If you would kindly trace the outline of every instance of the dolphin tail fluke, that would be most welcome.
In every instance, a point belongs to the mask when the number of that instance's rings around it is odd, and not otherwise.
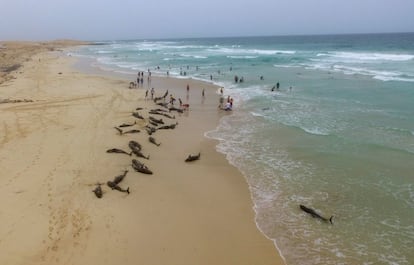
[[[333,220],[334,216],[332,216],[329,218],[329,222],[332,224],[333,224]]]
[[[123,134],[123,130],[117,127],[114,127],[119,133],[121,136]]]

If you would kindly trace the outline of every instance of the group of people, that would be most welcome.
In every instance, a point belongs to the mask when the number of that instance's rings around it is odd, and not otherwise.
[[[244,82],[244,77],[243,76],[239,78],[236,74],[234,77],[234,79],[235,83],[239,83],[237,82],[242,83]]]
[[[130,88],[136,87],[140,85],[143,86],[144,80],[144,72],[138,72],[137,75],[136,81],[134,82],[130,82]],[[148,85],[150,85],[151,81],[151,72],[148,68],[148,78],[147,76]]]
[[[176,98],[171,94],[167,90],[162,97],[157,98],[153,97],[155,96],[155,90],[153,86],[150,90],[147,89],[145,93],[145,100],[149,99],[149,92],[151,95],[151,100],[154,100],[163,99],[165,103],[166,99],[166,97],[167,97],[169,93],[169,97],[168,103],[173,107],[176,101]],[[184,104],[181,99],[182,98],[178,98],[180,108],[183,110],[187,110],[189,108],[189,104]],[[189,85],[187,85],[187,95],[188,97],[189,89]],[[202,93],[203,98],[205,92],[203,88]]]
[[[227,101],[226,99],[223,95],[223,88],[221,88],[220,91],[221,94],[220,99],[220,103],[219,108],[226,111],[231,111],[233,107],[233,100],[234,99],[229,96],[227,97]],[[144,76],[144,72],[138,72],[137,83],[138,84],[143,83]],[[239,77],[238,75],[235,75],[234,78],[235,83],[242,83],[244,82],[244,78],[243,76]],[[278,81],[271,89],[272,92],[276,91],[280,91],[280,84]],[[151,89],[146,91],[145,98],[148,98],[149,90],[151,93],[151,99],[154,99],[154,88]],[[173,95],[170,95],[169,102],[173,106],[176,101],[176,100]],[[182,75],[186,75],[187,73],[182,69],[184,68],[180,68],[181,72],[180,74]],[[189,84],[187,84],[186,89],[187,95],[188,97],[189,91]],[[149,69],[148,71],[148,79],[149,81],[151,77],[151,73]],[[188,104],[183,104],[180,98],[178,100],[180,103],[180,107]],[[202,91],[202,96],[204,99],[205,93],[204,88]],[[264,77],[259,75],[259,79],[263,81]],[[210,75],[210,79],[212,80],[214,75]],[[293,87],[289,87],[289,91],[291,91]],[[186,70],[190,69],[187,65]],[[169,74],[169,72],[167,72],[167,77]],[[196,67],[196,70],[198,70],[198,67]],[[220,74],[220,71],[217,72]],[[160,69],[159,67],[156,69]],[[231,72],[232,68],[230,68]]]
[[[232,98],[229,96],[228,95],[227,99],[226,103],[224,103],[224,99],[223,95],[220,96],[220,100],[219,109],[221,109],[227,111],[231,111],[233,107],[233,98]]]
[[[280,91],[280,85],[278,81],[276,84],[276,85],[271,88],[271,91],[274,92],[275,90]],[[289,87],[289,92],[292,91],[292,86]]]
[[[276,85],[272,87],[271,91],[273,92],[275,89],[275,87],[278,92],[280,89],[280,85],[278,81]]]

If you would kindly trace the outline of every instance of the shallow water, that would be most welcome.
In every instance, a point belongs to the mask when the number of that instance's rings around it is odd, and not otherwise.
[[[235,98],[235,110],[232,115],[224,117],[216,130],[205,133],[209,137],[220,139],[217,150],[225,154],[230,163],[238,167],[248,181],[254,202],[258,227],[270,238],[274,240],[288,264],[414,264],[414,189],[413,185],[414,131],[414,34],[378,34],[374,35],[346,35],[170,40],[109,41],[97,46],[87,46],[75,54],[96,60],[95,66],[132,74],[149,69],[155,74],[175,76],[179,78],[189,77],[212,81],[225,87],[225,94]],[[299,204],[308,205],[327,218],[333,215],[334,226],[312,218],[299,209]],[[245,82],[235,84],[234,75],[244,78]],[[270,90],[278,81],[281,85],[279,92]]]

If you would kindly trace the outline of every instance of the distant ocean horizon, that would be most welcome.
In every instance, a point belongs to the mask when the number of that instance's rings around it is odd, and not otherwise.
[[[252,35],[248,35],[220,36],[216,36],[180,37],[147,37],[131,38],[131,37],[119,39],[102,39],[84,40],[90,43],[90,45],[105,45],[109,42],[120,41],[124,42],[137,41],[174,41],[178,40],[183,41],[187,41],[209,39],[229,39],[264,38],[276,38],[315,37],[323,37],[330,36],[328,37],[343,36],[354,36],[387,35],[397,35],[414,34],[414,31],[392,31],[388,32],[365,32],[331,33],[311,33],[279,34],[268,34]]]
[[[252,195],[258,228],[273,241],[288,264],[414,264],[414,33],[313,35],[211,38],[164,39],[102,41],[82,48],[71,54],[89,59],[96,68],[136,76],[136,72],[151,70],[154,75],[167,76],[198,79],[224,87],[225,94],[234,97],[234,113],[223,118],[216,129],[206,132],[206,136],[218,140],[217,150],[226,155],[227,160],[241,171],[247,180]],[[310,207],[327,218],[333,216],[333,225],[313,218],[299,209],[300,203]],[[235,82],[235,77],[243,78],[244,82]]]

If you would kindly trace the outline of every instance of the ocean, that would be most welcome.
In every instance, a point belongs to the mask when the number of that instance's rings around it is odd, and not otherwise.
[[[216,129],[205,133],[207,137],[219,140],[216,150],[225,154],[228,161],[241,171],[249,184],[258,228],[273,241],[288,265],[299,264],[414,264],[414,33],[393,34],[247,37],[190,39],[105,41],[79,49],[74,55],[89,58],[95,67],[136,76],[136,72],[150,69],[154,75],[168,75],[180,78],[193,78],[215,83],[224,87],[224,94],[234,98],[233,114],[223,117]],[[300,210],[299,204],[309,206],[325,217],[333,217],[333,225],[314,218]],[[244,82],[235,82],[235,76],[243,77]],[[281,86],[272,90],[278,82]]]

